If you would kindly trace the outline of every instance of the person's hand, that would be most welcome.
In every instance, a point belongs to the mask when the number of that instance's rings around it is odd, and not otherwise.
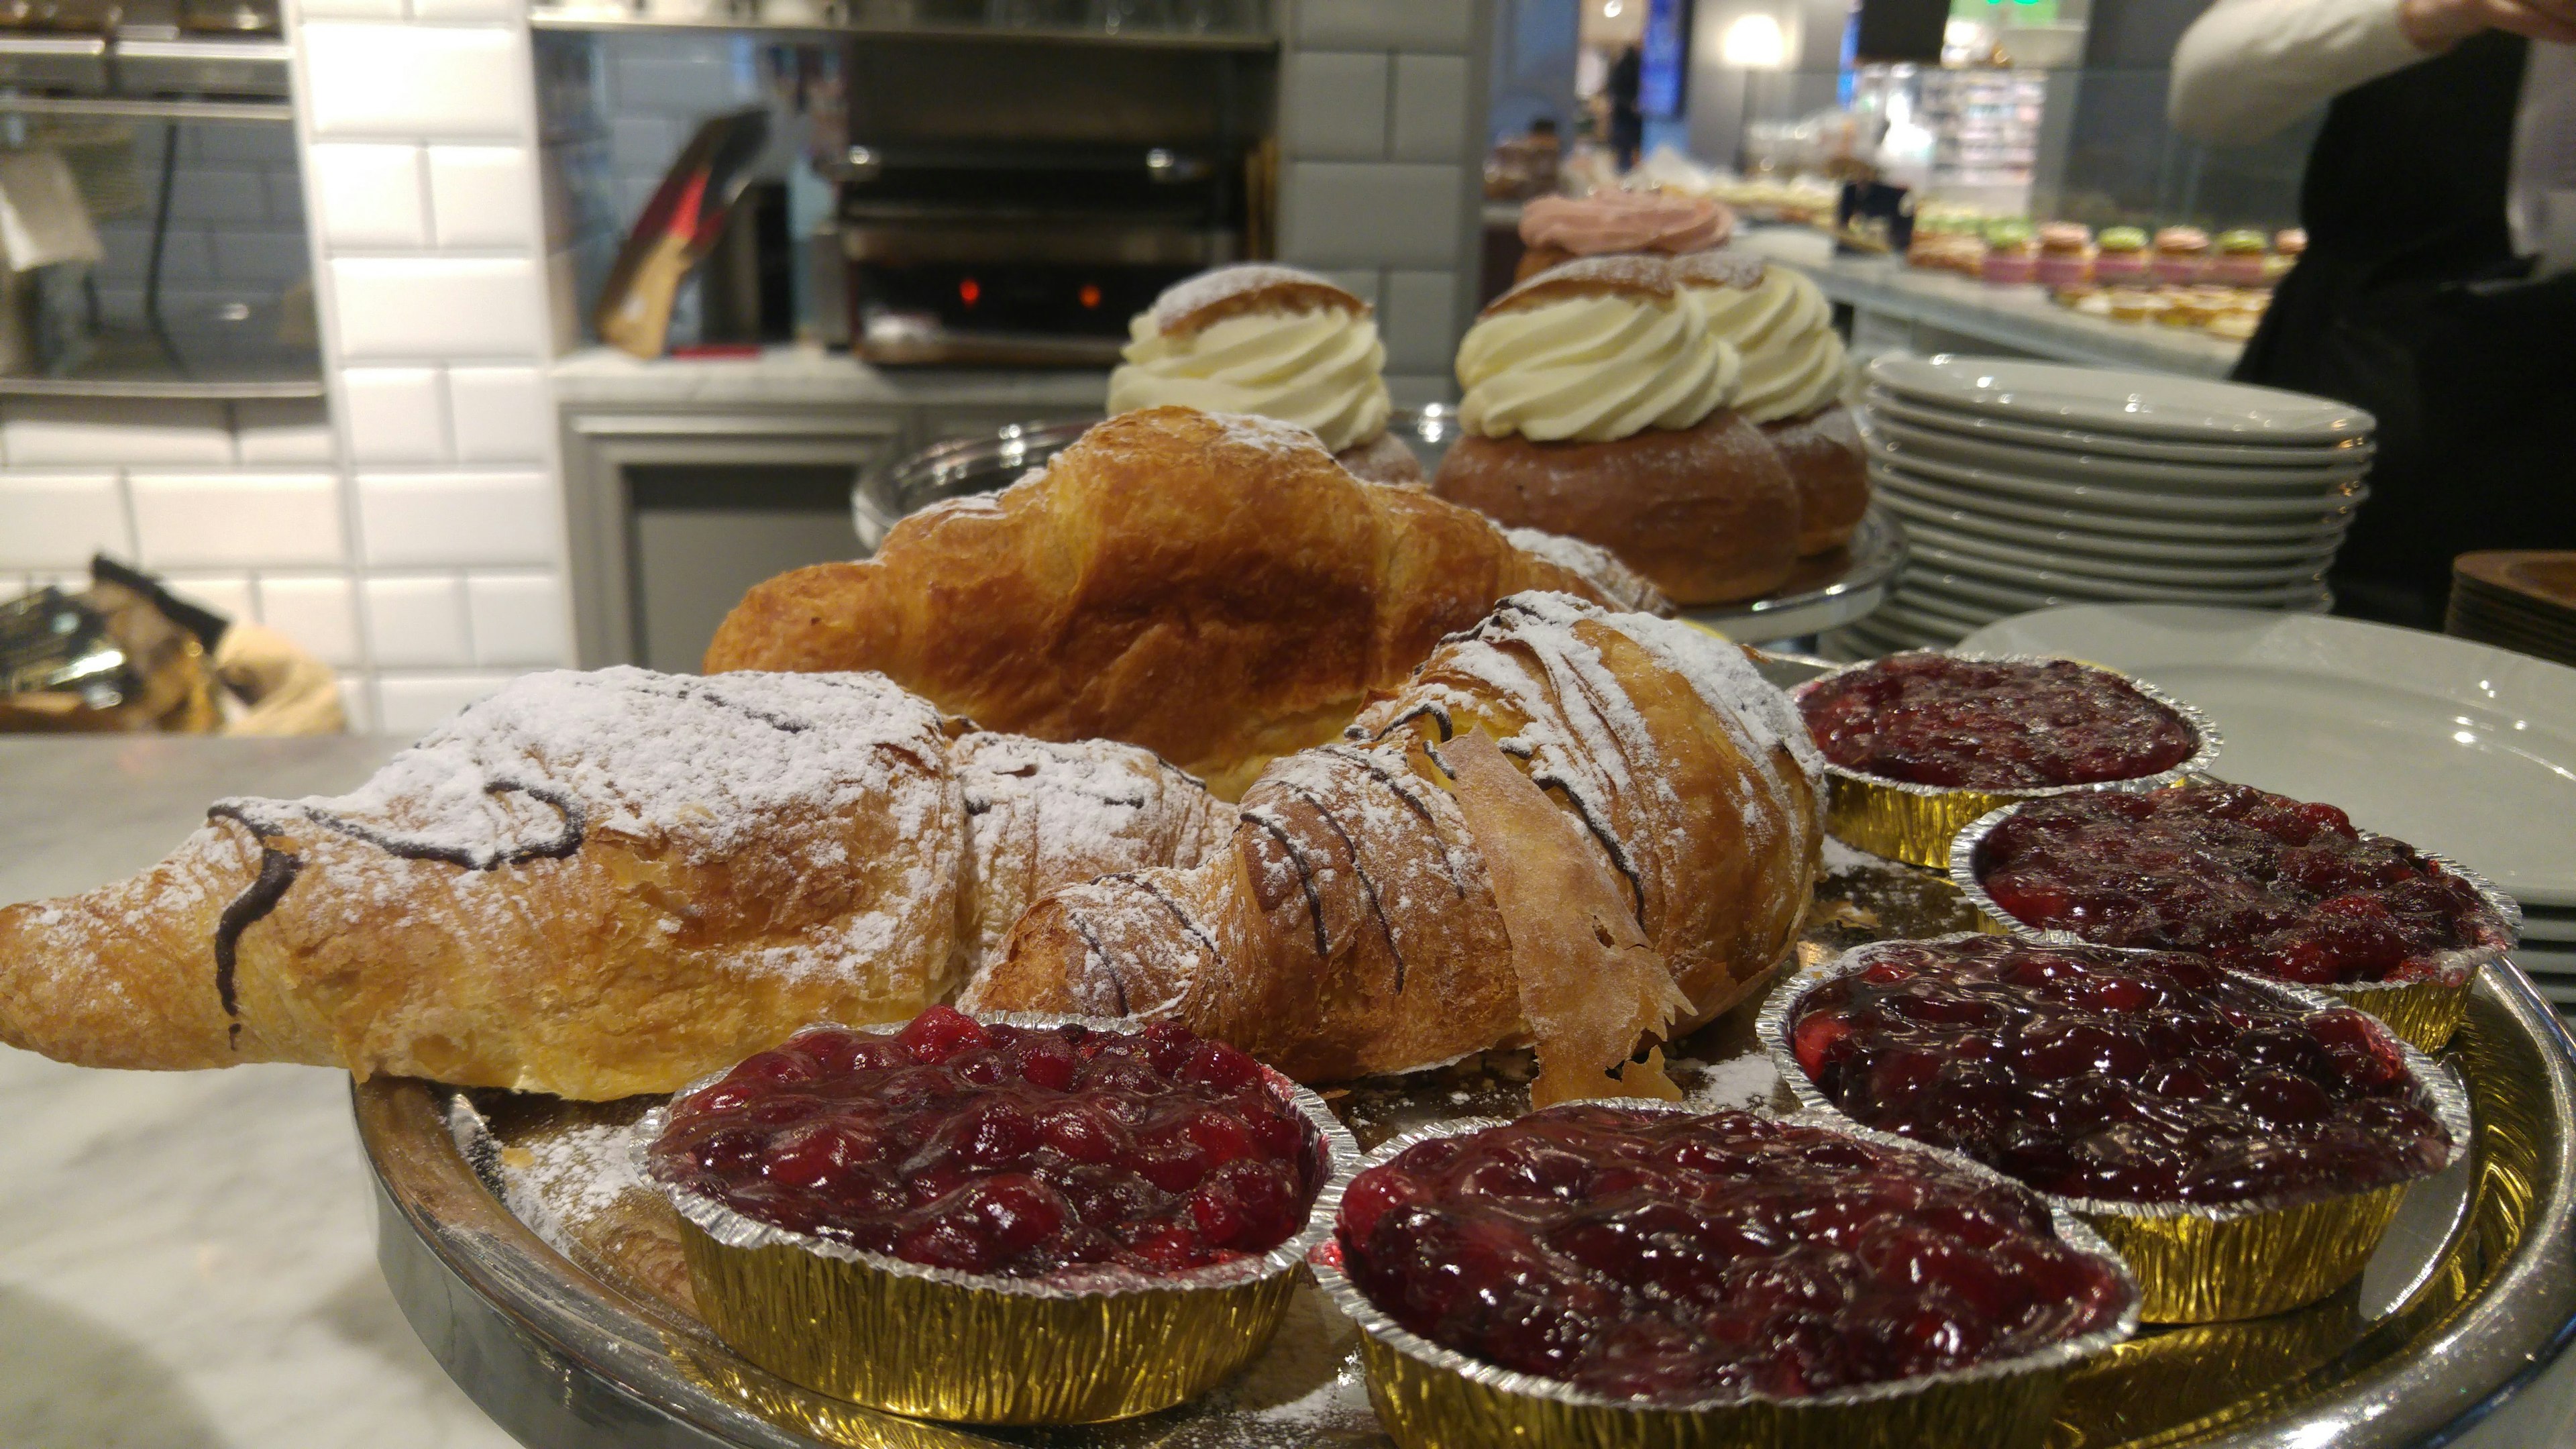
[[[2398,29],[2423,51],[2438,52],[2484,30],[2495,29],[2541,41],[2576,44],[2576,0],[2398,0]]]

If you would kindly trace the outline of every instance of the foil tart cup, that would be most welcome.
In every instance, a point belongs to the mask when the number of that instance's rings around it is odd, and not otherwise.
[[[2054,1208],[2075,1214],[2120,1252],[2145,1292],[2142,1320],[2158,1324],[2195,1324],[2236,1321],[2280,1313],[2316,1302],[2360,1276],[2406,1192],[2419,1178],[2367,1191],[2321,1199],[2257,1199],[2234,1204],[2148,1203],[2041,1195]],[[1870,954],[1895,947],[1979,939],[1978,933],[1964,932],[1923,942],[1871,942],[1789,980],[1766,1004],[1755,1027],[1783,1080],[1806,1113],[1840,1124],[1852,1124],[1799,1065],[1790,1038],[1795,1007],[1818,986],[1864,967]],[[2436,1173],[2469,1149],[2474,1124],[2463,1086],[2411,1043],[2395,1038],[2410,1075],[2429,1097],[2434,1114],[2450,1137],[2450,1153]],[[2339,1003],[2317,991],[2264,978],[2238,978],[2310,1012],[2331,1009]]]
[[[2310,988],[2377,1017],[2407,1043],[2427,1053],[2444,1049],[2465,1019],[2470,991],[2479,968],[2504,959],[2520,936],[2521,906],[2480,874],[2434,852],[2417,851],[2469,884],[2485,905],[2505,923],[2506,943],[2442,951],[2424,960],[2422,973],[2403,980],[2336,983]],[[1947,863],[1949,879],[1978,911],[1978,930],[2044,944],[2097,946],[2114,950],[2141,949],[2093,943],[2075,933],[2029,925],[2005,910],[1988,895],[1977,875],[1975,857],[1984,840],[2019,807],[2017,803],[1994,810],[1964,826],[1952,842]],[[2288,984],[2258,973],[2226,968],[2231,975],[2271,985]],[[2362,831],[2363,839],[2403,844],[2376,832]]]
[[[1263,1254],[1168,1275],[1106,1265],[1032,1279],[932,1268],[763,1223],[709,1197],[664,1183],[652,1172],[647,1152],[668,1122],[668,1106],[655,1107],[632,1128],[627,1150],[639,1177],[671,1203],[682,1223],[682,1247],[701,1317],[728,1346],[768,1372],[816,1392],[910,1417],[979,1424],[1058,1425],[1107,1422],[1187,1402],[1242,1369],[1266,1347],[1284,1317],[1306,1254],[1331,1231],[1332,1216],[1321,1207],[1358,1156],[1357,1144],[1318,1096],[1265,1066],[1266,1085],[1314,1127],[1310,1163],[1324,1187],[1303,1231]],[[1128,1033],[1133,1023],[1043,1013],[989,1013],[977,1021],[1028,1027],[1075,1025]],[[726,1073],[717,1071],[687,1085],[673,1101],[710,1086]],[[846,1029],[891,1035],[902,1022]]]
[[[2114,1324],[2019,1357],[1792,1399],[1746,1394],[1677,1405],[1651,1405],[1587,1392],[1559,1380],[1508,1370],[1415,1335],[1374,1305],[1342,1269],[1338,1239],[1327,1235],[1307,1259],[1323,1292],[1361,1328],[1360,1349],[1373,1409],[1400,1449],[1462,1449],[1503,1444],[1533,1444],[1565,1449],[1916,1449],[1925,1444],[1974,1444],[2002,1449],[2037,1449],[2048,1443],[2062,1386],[2070,1372],[2131,1338],[2139,1323],[2136,1291]],[[1355,1176],[1424,1141],[1507,1125],[1503,1119],[1473,1118],[1435,1124],[1390,1139],[1327,1189],[1315,1211],[1328,1225],[1336,1221],[1344,1190]],[[1833,1129],[1865,1141],[1901,1148],[1987,1180],[2010,1181],[1970,1158],[1837,1121]],[[2057,1234],[2073,1248],[2120,1264],[2119,1255],[2077,1217],[2050,1206]],[[1641,1113],[1690,1113],[1680,1104],[1623,1100],[1621,1108]]]
[[[2073,794],[2143,791],[2166,787],[2207,770],[2224,743],[2214,724],[2196,707],[2145,682],[2083,661],[2054,656],[1931,650],[1958,659],[2020,664],[2075,663],[2120,678],[2151,700],[2179,714],[2192,729],[2196,745],[2193,755],[2167,770],[2125,780],[1988,790],[1930,785],[1887,779],[1826,760],[1822,764],[1830,784],[1825,826],[1830,835],[1862,851],[1937,870],[1946,863],[1951,840],[1964,825],[1997,808],[2026,800]],[[1842,666],[1790,689],[1793,703],[1846,674],[1884,662],[1873,660]]]

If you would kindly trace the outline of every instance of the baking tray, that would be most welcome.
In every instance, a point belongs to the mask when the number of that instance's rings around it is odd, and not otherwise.
[[[1357,1331],[1309,1285],[1301,1289],[1278,1341],[1242,1378],[1187,1406],[1119,1424],[1060,1430],[986,1430],[922,1423],[828,1399],[783,1382],[734,1355],[693,1317],[668,1209],[639,1195],[578,1222],[564,1204],[585,1198],[578,1172],[539,1192],[532,1169],[584,1139],[607,1143],[659,1098],[588,1106],[383,1077],[352,1088],[359,1137],[375,1174],[381,1268],[406,1317],[456,1382],[509,1433],[546,1449],[810,1449],[830,1445],[963,1449],[1000,1445],[1103,1449],[1383,1449],[1357,1362]],[[2226,1447],[2230,1449],[2388,1449],[2444,1443],[2528,1385],[2576,1335],[2576,1059],[2566,1027],[2509,960],[2479,970],[2462,1030],[2438,1059],[2468,1087],[2476,1125],[2472,1148],[2448,1171],[2413,1188],[2364,1277],[2316,1306],[2249,1322],[2147,1331],[2072,1379],[2051,1449]],[[1792,965],[1811,964],[1864,941],[1970,930],[1977,912],[1944,877],[1828,844],[1827,870]],[[1364,1150],[1406,1130],[1456,1117],[1515,1115],[1527,1107],[1528,1054],[1498,1051],[1443,1070],[1328,1094]],[[1789,1104],[1753,1033],[1757,999],[1673,1047],[1675,1077],[1700,1105]],[[1822,666],[1771,659],[1765,669],[1786,684]]]
[[[1762,598],[1686,611],[1685,616],[1743,643],[1759,644],[1814,635],[1868,616],[1885,603],[1907,555],[1906,537],[1895,515],[1872,504],[1845,547],[1800,562],[1788,581]],[[897,520],[942,499],[998,490],[1038,467],[1081,436],[1097,417],[1009,424],[992,433],[946,440],[895,458],[864,473],[852,494],[853,524],[863,547],[872,552]],[[1387,429],[1407,443],[1428,470],[1435,470],[1460,430],[1454,408],[1434,406],[1393,410]]]

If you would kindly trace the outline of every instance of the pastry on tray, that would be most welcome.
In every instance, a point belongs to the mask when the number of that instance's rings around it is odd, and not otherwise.
[[[1287,1310],[1319,1192],[1345,1168],[1351,1141],[1319,1100],[1235,1050],[1164,1022],[1148,1026],[1033,1018],[978,1021],[936,1006],[898,1030],[816,1026],[684,1092],[639,1122],[631,1146],[642,1175],[676,1208],[695,1303],[715,1331],[744,1356],[803,1386],[893,1412],[976,1423],[1080,1423],[1127,1417],[1180,1403],[1241,1368],[1267,1344]]]
[[[2133,1331],[2139,1289],[2100,1241],[2020,1187],[1953,1156],[1809,1122],[1584,1103],[1398,1139],[1342,1190],[1334,1234],[1316,1253],[1319,1279],[1361,1324],[1373,1398],[1399,1415],[1398,1442],[1431,1442],[1407,1428],[1470,1421],[1486,1431],[1477,1441],[1607,1445],[1971,1442],[2031,1449],[2046,1442],[2060,1382],[2071,1365],[2106,1351]]]
[[[1054,739],[1110,738],[1150,748],[1232,798],[1270,757],[1334,738],[1373,693],[1394,689],[1442,636],[1476,623],[1501,597],[1525,589],[1559,590],[1608,604],[1619,595],[1511,542],[1489,519],[1440,498],[1356,480],[1302,427],[1174,407],[1125,414],[1098,425],[1038,473],[999,493],[952,500],[899,521],[871,560],[800,568],[756,586],[721,624],[705,656],[706,670],[875,670],[984,726]]]
[[[1833,835],[1859,848],[1917,865],[1944,867],[1957,834],[1977,818],[2010,801],[2061,793],[2155,788],[2209,763],[2219,747],[2216,733],[2194,709],[2113,672],[2070,660],[2028,657],[1982,658],[1912,650],[1834,671],[1799,685],[1793,694],[1832,778],[1829,823]]]
[[[1386,429],[1392,407],[1382,373],[1385,354],[1367,301],[1313,273],[1274,264],[1252,263],[1217,268],[1176,283],[1130,322],[1131,338],[1108,384],[1107,409],[1113,413],[1170,405],[1274,418],[1310,429],[1347,469],[1368,481],[1420,487],[1428,478],[1410,447]]]
[[[1846,544],[1867,510],[1870,493],[1865,454],[1853,417],[1841,398],[1848,372],[1845,346],[1833,327],[1832,307],[1812,279],[1799,270],[1737,253],[1719,252],[1676,258],[1672,271],[1686,298],[1697,306],[1709,331],[1736,349],[1742,364],[1733,409],[1762,428],[1798,488],[1800,510],[1796,550],[1802,558],[1827,553]]]
[[[1751,995],[1781,962],[1808,908],[1820,850],[1814,755],[1786,698],[1755,674],[1741,649],[1682,622],[1600,612],[1558,594],[1509,598],[1488,621],[1435,649],[1406,687],[1364,711],[1345,741],[1276,760],[1245,794],[1231,845],[1194,869],[1142,869],[1061,890],[1038,902],[964,996],[971,1008],[1169,1017],[1312,1082],[1407,1070],[1534,1038],[1541,1070],[1535,1099],[1671,1092],[1654,1061],[1630,1064],[1641,1038],[1670,1039]]]
[[[1711,331],[1663,259],[1643,256],[1608,256],[1573,261],[1518,285],[1491,304],[1462,339],[1457,359],[1463,430],[1434,475],[1435,491],[1508,523],[1581,537],[1610,549],[1680,605],[1704,605],[1758,596],[1787,580],[1799,557],[1800,501],[1796,482],[1761,429],[1731,406],[1743,365],[1735,348]]]
[[[198,1068],[280,1059],[597,1100],[671,1088],[773,1043],[807,1021],[902,1019],[946,995],[1032,895],[1112,871],[1196,862],[1223,845],[1232,812],[1146,751],[1097,741],[1066,745],[966,732],[952,741],[937,709],[874,675],[671,676],[620,668],[526,675],[442,726],[342,798],[219,800],[203,827],[158,866],[97,892],[0,909],[0,1040],[88,1066]]]
[[[2119,796],[2068,796],[2027,802],[1984,827],[1973,846],[1963,839],[1965,886],[1982,893],[2008,926],[2114,946],[2198,952],[2226,968],[2328,990],[2380,1014],[2420,1047],[2438,1048],[2457,1025],[2473,968],[2511,948],[2519,925],[2514,904],[2448,862],[2393,839],[2357,830],[2342,810],[2239,785],[2209,784]]]
[[[2432,1066],[2366,1012],[2229,974],[2201,956],[2038,944],[1973,934],[1865,946],[1789,985],[1767,1015],[1764,1032],[1797,1083],[1850,1120],[1980,1160],[2082,1213],[2122,1249],[2146,1286],[2150,1321],[2207,1321],[2279,1311],[2322,1296],[2360,1272],[2406,1185],[2443,1169],[2466,1144],[2465,1105]]]
[[[1725,247],[1733,232],[1733,214],[1716,200],[1664,192],[1608,189],[1580,198],[1552,196],[1533,199],[1523,206],[1518,231],[1525,248],[1516,268],[1516,283],[1578,258],[1602,255],[1648,253],[1675,256]]]

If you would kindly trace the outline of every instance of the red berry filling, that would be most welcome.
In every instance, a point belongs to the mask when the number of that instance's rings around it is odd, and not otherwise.
[[[1794,1006],[1790,1044],[1802,1070],[1841,1111],[1864,1125],[1961,1152],[2048,1193],[2099,1200],[2211,1204],[2340,1196],[2433,1173],[2448,1157],[2449,1137],[2390,1035],[2370,1017],[2346,1007],[2311,1013],[2191,955],[2045,946],[1981,937],[1869,948],[1863,968],[1818,986]]]
[[[1967,660],[1936,653],[1904,653],[1837,675],[1800,695],[1800,709],[1821,752],[1835,764],[1886,779],[1953,788],[2014,789],[2136,779],[2172,769],[2196,753],[2197,738],[2187,720],[2113,673],[2068,661],[2017,663]]]
[[[1172,1272],[1268,1251],[1300,1231],[1322,1182],[1325,1154],[1312,1125],[1272,1091],[1250,1056],[1163,1022],[1135,1034],[978,1023],[947,1007],[934,1007],[892,1036],[816,1027],[741,1063],[713,1086],[674,1101],[668,1126],[649,1154],[659,1180],[709,1196],[761,1222],[929,1266],[1027,1278],[1086,1263]]]
[[[2067,932],[2101,944],[2199,952],[2230,968],[2313,985],[2416,979],[2434,972],[2441,952],[2511,944],[2509,925],[2468,882],[2404,843],[2359,835],[2342,811],[2242,786],[2216,784],[2137,794],[2050,798],[2023,806],[1981,841],[1974,863],[1979,883],[2001,908],[2025,924]]]
[[[1674,1404],[1747,1394],[1796,1397],[2018,1356],[2113,1323],[2129,1293],[2114,1267],[2057,1239],[2045,1209],[2028,1194],[1923,1156],[1825,1129],[1732,1113],[1698,1116],[1577,1103],[1537,1112],[1500,1128],[1425,1141],[1357,1177],[1346,1191],[1337,1226],[1346,1271],[1369,1300],[1415,1334],[1482,1360],[1612,1397]]]

